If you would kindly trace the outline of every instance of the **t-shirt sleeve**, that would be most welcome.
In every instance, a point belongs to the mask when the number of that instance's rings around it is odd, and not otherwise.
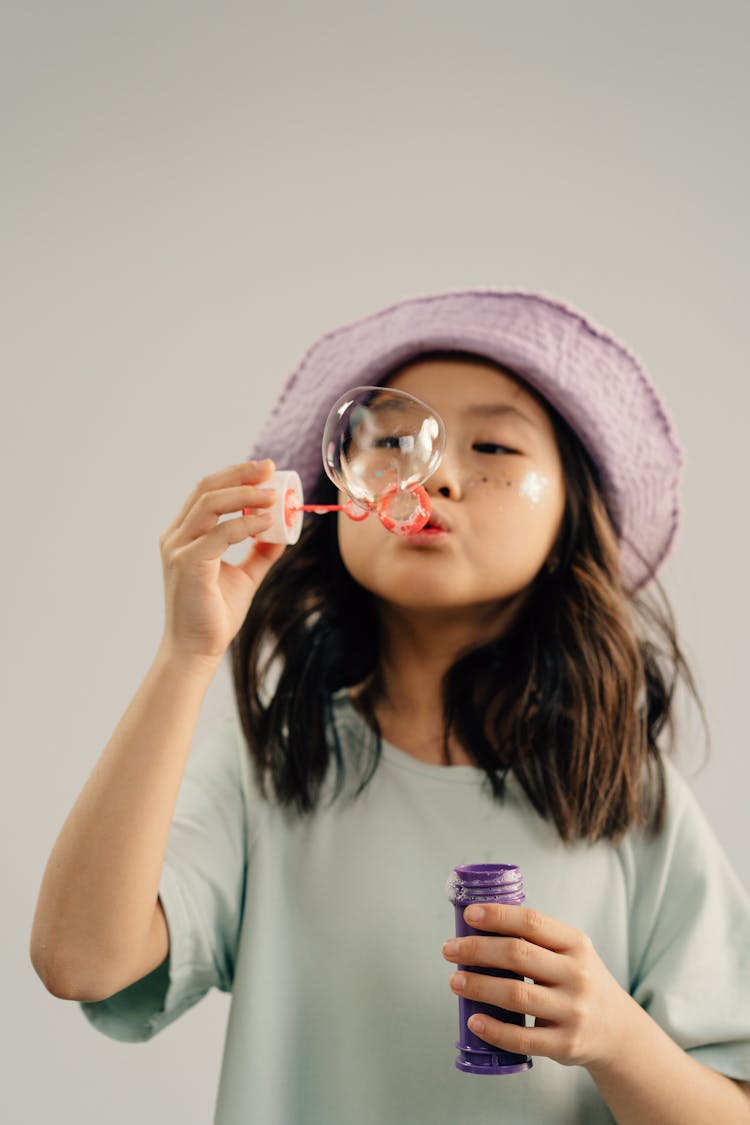
[[[209,737],[197,741],[191,748],[168,838],[159,891],[169,933],[169,955],[151,974],[104,1000],[80,1003],[84,1015],[99,1031],[121,1041],[142,1041],[150,1038],[200,1000],[212,987],[231,992],[244,900],[248,830],[246,804],[248,773],[245,744],[236,715],[229,715]]]
[[[671,763],[667,763],[667,822],[657,842],[642,840],[633,850],[635,892],[631,910],[631,948],[634,952],[631,974],[631,994],[673,1039],[700,1062],[734,1079],[750,1080],[750,899],[690,790]]]

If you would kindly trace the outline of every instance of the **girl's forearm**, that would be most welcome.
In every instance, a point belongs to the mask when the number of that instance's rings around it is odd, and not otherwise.
[[[678,1046],[632,998],[625,1004],[620,1049],[616,1057],[604,1063],[588,1065],[588,1070],[619,1125],[712,1125],[719,1120],[724,1125],[750,1125],[750,1096],[746,1087],[698,1062]]]
[[[31,959],[40,977],[53,994],[73,999],[97,999],[120,988],[140,968],[153,927],[161,869],[171,821],[191,741],[204,697],[217,668],[213,663],[176,657],[162,647],[92,772],[58,836],[44,873],[31,936]]]

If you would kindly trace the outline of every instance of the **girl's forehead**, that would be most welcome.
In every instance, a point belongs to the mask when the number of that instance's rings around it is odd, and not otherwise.
[[[440,412],[473,413],[482,414],[481,408],[510,406],[533,421],[548,420],[549,414],[543,399],[516,376],[488,360],[458,357],[433,358],[418,358],[401,367],[385,380],[384,384],[412,393],[434,407]]]

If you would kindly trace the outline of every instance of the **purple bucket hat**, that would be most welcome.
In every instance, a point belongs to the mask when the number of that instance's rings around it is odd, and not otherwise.
[[[577,434],[599,470],[604,499],[620,542],[623,584],[631,594],[646,585],[664,561],[673,544],[679,520],[679,488],[683,455],[666,407],[638,360],[621,342],[568,304],[538,293],[487,289],[459,291],[408,299],[329,332],[312,345],[288,380],[253,446],[250,458],[272,457],[278,469],[294,469],[299,473],[306,496],[312,492],[322,470],[321,441],[326,418],[334,401],[352,386],[380,384],[396,366],[429,350],[462,351],[492,360],[519,377],[553,406]]]

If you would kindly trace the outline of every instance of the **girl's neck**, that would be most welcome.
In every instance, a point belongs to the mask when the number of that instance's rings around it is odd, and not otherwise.
[[[388,605],[380,614],[381,681],[385,690],[375,702],[375,712],[384,739],[420,760],[436,764],[445,764],[441,686],[444,675],[462,651],[479,645],[499,635],[510,622],[509,607],[458,614],[418,614]],[[451,765],[475,764],[470,749],[461,745],[451,736],[448,745]],[[355,702],[359,693],[355,691],[352,696]]]

